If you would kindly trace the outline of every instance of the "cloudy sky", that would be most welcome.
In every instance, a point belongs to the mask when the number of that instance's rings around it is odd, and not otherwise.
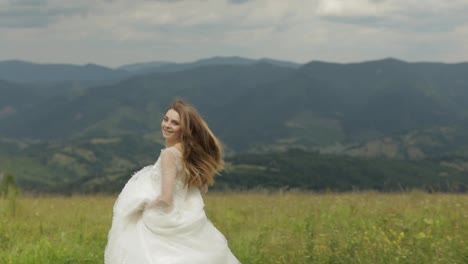
[[[301,62],[316,60],[339,62],[352,62],[392,57],[410,61],[431,61],[454,62],[468,61],[468,0],[0,0],[0,60],[17,59],[43,63],[72,63],[77,64],[94,63],[113,67],[134,62],[159,61],[185,62],[215,56],[239,56],[251,58],[270,58]]]

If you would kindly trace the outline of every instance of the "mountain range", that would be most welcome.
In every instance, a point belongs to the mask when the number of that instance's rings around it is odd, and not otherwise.
[[[0,117],[0,154],[22,157],[11,164],[28,157],[40,165],[32,153],[61,170],[72,163],[81,179],[89,179],[91,171],[106,173],[102,166],[122,166],[123,174],[135,164],[141,164],[142,157],[138,153],[150,154],[152,147],[164,145],[159,133],[159,128],[164,109],[175,98],[182,98],[196,106],[226,147],[226,156],[233,156],[246,154],[263,155],[295,149],[326,154],[343,155],[367,159],[432,160],[463,172],[468,169],[463,165],[468,158],[468,105],[468,63],[449,64],[439,63],[411,63],[391,58],[373,61],[344,64],[314,61],[302,65],[269,59],[253,60],[235,57],[216,57],[192,63],[157,62],[127,65],[114,69],[93,65],[80,66],[70,65],[41,65],[15,61],[0,62]],[[110,154],[107,163],[84,166],[86,159],[77,154],[88,152],[85,156],[108,155],[107,151],[126,151],[133,154],[135,158],[116,153],[117,161]],[[46,151],[38,155],[39,146],[45,146]],[[21,64],[29,71],[21,73]],[[43,165],[44,170],[51,168]]]
[[[179,63],[164,61],[156,61],[152,62],[128,64],[115,68],[111,68],[104,66],[89,63],[85,65],[59,64],[42,64],[16,60],[0,61],[0,80],[13,82],[28,83],[52,83],[72,81],[77,82],[95,82],[94,85],[99,85],[106,81],[118,81],[132,76],[156,72],[176,72],[196,68],[201,66],[216,65],[250,65],[262,62],[284,67],[297,68],[301,65],[297,63],[264,58],[257,60],[239,57],[212,57],[214,58],[201,59],[193,62],[183,63]]]

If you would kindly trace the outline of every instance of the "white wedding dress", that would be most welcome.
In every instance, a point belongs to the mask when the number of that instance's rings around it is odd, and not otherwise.
[[[147,166],[135,173],[125,186],[114,204],[112,226],[108,235],[108,241],[105,251],[105,264],[236,264],[240,263],[231,252],[225,238],[213,225],[207,218],[204,211],[204,203],[198,188],[186,188],[184,184],[184,173],[182,167],[181,153],[174,147],[163,149],[156,163],[151,166]],[[145,209],[145,205],[149,202],[168,198],[169,207],[155,206]]]

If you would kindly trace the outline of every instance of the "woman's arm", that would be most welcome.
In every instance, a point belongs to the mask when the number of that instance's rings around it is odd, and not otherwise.
[[[175,154],[169,149],[164,149],[161,153],[161,194],[157,197],[155,201],[151,201],[146,205],[146,209],[158,208],[162,210],[167,213],[172,210],[173,197],[173,193],[176,175],[177,175],[176,158]]]

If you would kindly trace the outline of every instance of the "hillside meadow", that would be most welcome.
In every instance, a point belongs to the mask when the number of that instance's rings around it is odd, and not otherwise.
[[[224,233],[232,250],[242,263],[289,263],[468,263],[468,194],[429,194],[420,192],[390,193],[363,192],[357,193],[297,193],[293,192],[277,193],[258,192],[254,193],[210,193],[205,196],[206,212],[211,221]],[[36,197],[21,195],[20,197],[0,198],[0,263],[103,263],[103,253],[111,220],[114,196],[77,196],[65,197],[53,196]]]

